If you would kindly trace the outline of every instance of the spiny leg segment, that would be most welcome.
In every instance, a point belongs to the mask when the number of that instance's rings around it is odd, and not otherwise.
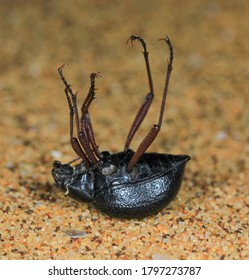
[[[134,136],[140,126],[146,115],[150,107],[153,100],[154,94],[153,83],[150,68],[149,61],[149,57],[148,59],[149,54],[147,50],[145,41],[140,37],[132,35],[129,38],[126,43],[127,45],[129,41],[133,47],[133,42],[138,41],[142,44],[143,50],[142,52],[143,54],[146,66],[147,73],[149,85],[150,92],[146,95],[144,102],[140,108],[133,122],[127,137],[126,139],[124,151],[127,151]]]
[[[77,138],[73,136],[74,134],[74,108],[71,101],[68,91],[68,88],[65,88],[65,92],[69,106],[70,112],[70,138],[71,144],[73,149],[80,158],[82,158],[83,161],[87,169],[90,167],[90,162],[85,153],[82,149]]]
[[[82,105],[81,110],[80,129],[80,130],[85,132],[83,133],[88,136],[87,137],[91,145],[93,151],[96,157],[101,158],[102,156],[99,150],[95,140],[95,136],[94,135],[90,117],[89,110],[90,105],[95,98],[95,91],[97,90],[95,87],[95,78],[101,78],[101,76],[99,72],[96,73],[91,73],[90,78],[90,88],[87,96],[85,100]]]
[[[166,100],[168,89],[169,82],[171,73],[173,69],[172,65],[173,61],[173,48],[169,38],[167,36],[164,38],[158,40],[162,40],[166,42],[169,48],[170,56],[169,54],[169,59],[167,67],[165,84],[163,94],[160,112],[159,115],[158,123],[153,125],[151,129],[144,139],[142,141],[135,153],[128,164],[127,171],[130,172],[140,158],[142,156],[152,143],[158,134],[160,130],[162,123],[163,116],[166,102]]]
[[[85,101],[83,104],[86,103],[87,107],[86,114],[81,116],[81,120],[85,120],[80,122],[79,117],[77,105],[77,93],[74,93],[64,77],[62,69],[64,68],[65,64],[58,69],[58,71],[60,76],[65,86],[65,92],[67,99],[70,111],[70,136],[71,144],[74,150],[82,159],[88,170],[91,165],[97,165],[98,161],[94,153],[95,150],[100,154],[97,148],[93,132],[89,114],[88,109],[94,97],[95,93],[94,81],[95,77],[99,77],[99,74],[93,72],[90,77],[91,83],[90,89]],[[74,126],[74,117],[75,119],[76,126],[78,137],[78,139],[73,136]]]

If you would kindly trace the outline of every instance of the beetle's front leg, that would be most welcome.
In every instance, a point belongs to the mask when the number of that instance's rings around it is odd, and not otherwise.
[[[86,169],[89,169],[90,165],[90,163],[86,155],[82,149],[77,138],[75,137],[74,136],[74,108],[72,104],[71,100],[68,93],[68,88],[65,88],[65,92],[67,99],[70,111],[70,139],[71,145],[76,154],[82,159],[86,167]]]

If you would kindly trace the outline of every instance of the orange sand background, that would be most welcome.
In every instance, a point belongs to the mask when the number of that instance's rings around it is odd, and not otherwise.
[[[0,259],[249,259],[249,208],[248,167],[249,143],[248,82],[249,78],[248,33],[249,1],[200,1],[196,0],[184,1],[107,1],[12,1],[1,0],[0,5],[0,62],[1,66],[0,83],[1,121],[0,132]],[[68,63],[65,74],[82,101],[89,88],[89,72],[101,71],[103,78],[97,81],[97,97],[91,109],[91,114],[97,142],[102,150],[117,152],[123,149],[125,139],[136,112],[148,91],[145,68],[140,45],[126,46],[125,43],[130,34],[140,35],[147,41],[156,95],[147,118],[132,143],[132,149],[136,148],[158,117],[168,54],[167,46],[156,40],[166,34],[171,38],[175,53],[174,69],[172,74],[162,130],[149,150],[162,153],[189,154],[192,158],[187,166],[181,191],[173,202],[159,214],[140,220],[121,220],[105,216],[89,205],[70,200],[57,190],[51,175],[52,162],[56,159],[66,163],[76,157],[69,143],[69,113],[57,68],[64,63]],[[88,233],[85,237],[73,239],[64,234],[66,229],[77,229]]]

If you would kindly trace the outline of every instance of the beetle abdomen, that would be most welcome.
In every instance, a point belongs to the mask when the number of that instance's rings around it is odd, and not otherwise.
[[[160,173],[156,174],[151,174],[146,178],[138,180],[135,179],[129,182],[125,182],[118,184],[115,179],[115,185],[109,182],[106,186],[101,188],[99,192],[96,193],[92,201],[98,209],[111,216],[122,218],[141,218],[156,213],[168,204],[174,199],[180,188],[186,163],[191,158],[187,156],[161,155],[159,154],[149,154],[150,158],[151,160],[154,155],[158,159],[159,156],[159,161],[162,165],[162,169]],[[145,153],[145,157],[140,162],[138,166],[140,170],[144,169],[149,170],[146,164],[146,157],[149,155]]]

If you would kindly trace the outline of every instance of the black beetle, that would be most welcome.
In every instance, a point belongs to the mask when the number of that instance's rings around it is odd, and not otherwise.
[[[79,117],[77,106],[77,94],[72,91],[71,87],[67,82],[62,71],[64,65],[58,69],[61,78],[65,86],[65,91],[70,111],[70,138],[72,147],[82,162],[75,166],[71,166],[72,161],[68,164],[62,164],[58,161],[54,162],[52,174],[57,185],[65,194],[77,200],[93,203],[97,208],[108,215],[123,218],[141,218],[156,213],[173,200],[180,188],[186,163],[191,158],[186,155],[176,155],[152,153],[145,153],[156,137],[161,127],[170,77],[172,69],[173,55],[173,49],[170,40],[167,36],[163,39],[168,45],[170,54],[167,67],[165,84],[158,123],[154,124],[135,152],[129,149],[130,143],[146,115],[154,97],[153,84],[150,69],[146,44],[142,38],[137,36],[131,35],[127,42],[139,41],[142,45],[148,78],[150,91],[147,95],[135,118],[128,135],[125,144],[124,151],[119,153],[111,154],[108,151],[100,152],[96,143],[90,118],[89,107],[95,96],[95,78],[101,77],[99,73],[92,73],[90,76],[91,83],[89,92],[81,108],[81,117]],[[74,137],[74,124],[75,122],[78,137]]]

